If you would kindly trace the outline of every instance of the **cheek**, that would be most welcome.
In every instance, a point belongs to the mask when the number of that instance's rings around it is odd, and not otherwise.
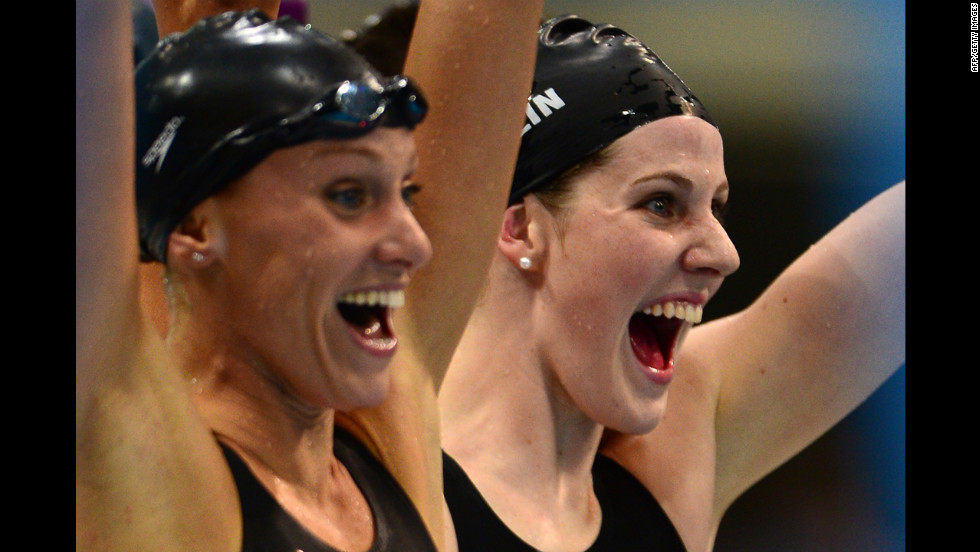
[[[597,299],[609,302],[610,298],[620,296],[647,295],[651,287],[666,278],[678,257],[674,240],[669,233],[638,223],[634,224],[612,221],[608,221],[600,227],[577,229],[575,240],[568,240],[563,251],[575,253],[578,258],[575,264],[582,296],[598,295]],[[638,298],[628,297],[632,301]]]
[[[229,259],[239,273],[255,288],[250,293],[259,293],[271,300],[291,304],[309,295],[316,296],[328,291],[317,289],[334,285],[343,272],[356,263],[363,245],[351,242],[351,234],[323,215],[302,210],[292,210],[272,217],[270,212],[264,217],[242,225],[239,232],[230,243]]]

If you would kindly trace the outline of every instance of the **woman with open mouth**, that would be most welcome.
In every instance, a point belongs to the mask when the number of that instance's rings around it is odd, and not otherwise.
[[[275,18],[260,10],[215,13],[164,37],[133,72],[129,1],[101,1],[76,3],[76,550],[335,551],[431,551],[443,548],[441,478],[424,482],[425,462],[403,466],[407,473],[420,475],[422,492],[399,483],[408,479],[377,459],[374,436],[337,424],[337,413],[377,409],[390,395],[395,357],[417,358],[401,337],[427,331],[422,315],[468,297],[446,298],[419,290],[429,303],[407,300],[409,282],[432,257],[432,245],[412,212],[420,175],[434,176],[419,158],[412,133],[430,111],[424,93],[407,76],[385,77],[345,46],[291,18]],[[420,25],[419,37],[440,35],[462,24],[477,47],[463,50],[490,65],[471,63],[452,74],[477,89],[509,91],[512,116],[489,133],[514,146],[483,157],[508,167],[516,156],[520,113],[531,72],[534,29],[539,24],[534,2],[492,1],[479,9],[434,0],[425,3],[444,17],[438,27]],[[169,310],[165,341],[140,307],[139,260],[166,264]],[[439,133],[452,110],[480,97],[462,96],[451,79],[426,79],[443,103],[428,132]],[[422,440],[423,417],[417,408],[392,421],[388,447]],[[429,47],[423,56],[436,69],[462,61],[461,53]],[[431,182],[436,201],[473,200],[472,193],[438,193],[441,182]],[[445,170],[473,158],[462,155],[434,162]],[[492,44],[516,38],[506,53],[494,54]],[[505,198],[509,173],[500,170],[498,193]],[[513,70],[513,81],[493,76],[498,69]],[[423,493],[430,488],[437,494],[429,510]],[[475,125],[495,114],[476,111]]]
[[[721,219],[730,191],[725,172],[721,134],[699,99],[652,51],[622,29],[564,15],[541,26],[536,70],[515,177],[484,293],[457,350],[440,393],[446,494],[461,551],[634,551],[667,550],[710,551],[723,513],[741,493],[820,436],[867,397],[904,362],[904,182],[879,195],[803,254],[752,305],[740,313],[699,326],[710,299],[740,262]]]

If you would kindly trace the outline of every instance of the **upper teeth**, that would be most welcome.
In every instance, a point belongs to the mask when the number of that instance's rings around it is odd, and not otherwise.
[[[340,299],[341,302],[351,303],[359,305],[376,306],[383,306],[395,308],[400,307],[404,305],[404,291],[400,290],[382,291],[373,290],[365,292],[352,292],[344,294]]]
[[[667,318],[678,318],[693,323],[697,323],[701,322],[704,308],[700,305],[694,305],[682,302],[668,302],[663,304],[658,304],[651,307],[644,308],[642,312],[648,315],[657,316],[663,316]]]

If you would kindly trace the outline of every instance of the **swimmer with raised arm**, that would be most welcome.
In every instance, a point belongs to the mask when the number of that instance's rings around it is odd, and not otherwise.
[[[656,54],[624,30],[570,15],[549,20],[540,30],[537,63],[514,181],[485,292],[460,343],[440,394],[446,466],[446,491],[461,551],[499,549],[556,551],[711,550],[720,521],[729,505],[750,486],[811,443],[861,403],[904,362],[904,182],[875,197],[798,258],[745,311],[696,327],[724,279],[739,267],[739,257],[724,228],[722,215],[730,193],[738,193],[726,179],[721,133],[704,105]],[[849,366],[826,378],[826,366]]]
[[[263,522],[251,523],[251,507],[228,507],[235,494],[255,491],[263,510],[269,508],[301,534],[311,533],[314,544],[356,549],[363,545],[429,546],[434,539],[441,549],[452,549],[451,525],[444,520],[438,427],[434,391],[447,365],[454,333],[458,337],[480,281],[447,298],[431,296],[424,285],[460,278],[479,267],[479,255],[488,262],[497,214],[482,198],[498,196],[503,204],[519,139],[518,122],[533,59],[530,55],[537,19],[534,2],[488,2],[457,17],[458,2],[430,1],[418,36],[435,35],[426,29],[438,22],[442,31],[466,24],[472,45],[457,39],[455,51],[439,47],[437,36],[419,44],[421,58],[466,61],[463,69],[446,76],[422,64],[434,93],[424,95],[401,78],[389,82],[364,64],[369,80],[353,90],[374,91],[376,108],[343,118],[341,106],[367,107],[339,85],[363,74],[342,75],[319,95],[335,94],[336,103],[305,105],[310,98],[299,91],[272,87],[267,92],[302,103],[293,113],[275,112],[277,123],[239,129],[220,136],[215,144],[197,143],[201,174],[172,175],[181,197],[144,188],[138,193],[144,257],[167,261],[171,302],[167,324],[154,328],[136,307],[135,254],[130,254],[127,208],[132,180],[116,170],[134,159],[123,153],[133,148],[92,148],[96,144],[124,145],[134,138],[126,132],[126,89],[121,87],[127,73],[115,57],[97,49],[97,37],[112,36],[114,48],[129,38],[119,12],[108,13],[103,6],[84,6],[77,13],[79,75],[99,77],[77,81],[78,150],[77,205],[80,213],[77,230],[78,303],[76,423],[77,543],[109,548],[135,542],[157,549],[192,547],[204,541],[208,550],[238,549],[236,538],[265,550],[268,542],[240,532],[242,527],[263,530]],[[471,264],[455,258],[447,267],[421,278],[420,291],[404,290],[408,277],[430,258],[429,244],[406,210],[418,187],[413,182],[434,183],[425,205],[476,204],[466,221],[473,231],[454,241],[476,255]],[[375,247],[367,235],[351,249],[338,239],[324,250],[333,233],[311,235],[298,245],[289,239],[308,219],[276,216],[273,210],[283,207],[260,192],[245,192],[269,180],[307,188],[295,192],[322,203],[320,216],[375,221]],[[370,303],[375,290],[383,303],[362,304],[360,289],[345,290],[335,298],[337,322],[358,329],[352,333],[325,331],[323,345],[297,346],[317,335],[315,318],[294,316],[303,310],[319,311],[314,298],[333,296],[302,292],[332,285],[355,260],[358,248],[389,268],[399,283],[377,283],[385,289],[365,289],[364,299]],[[241,102],[259,99],[242,91],[269,84],[260,78],[248,79],[251,69],[268,78],[282,72],[213,63],[210,69],[234,79],[210,81],[211,73],[185,72],[186,79],[159,79],[173,86],[198,82],[225,87],[209,91],[215,117],[243,108]],[[393,497],[403,493],[411,499],[405,524],[412,538],[392,537],[383,521],[393,519],[384,507],[400,508],[396,499],[380,501],[362,488],[363,480],[343,475],[355,465],[338,451],[352,448]],[[148,168],[171,157],[180,160],[178,139],[194,126],[179,114],[167,119],[150,145],[141,142],[136,155]],[[451,119],[453,129],[472,125],[512,143],[492,152],[467,149],[465,140],[452,142],[461,152],[433,140]],[[335,163],[334,151],[291,156],[278,151],[295,147],[313,148],[326,135],[309,127],[311,121],[331,122],[340,135],[327,137],[327,143],[352,144],[358,163]],[[268,36],[289,37],[297,28],[242,20],[222,30],[244,42],[271,48]],[[344,334],[371,356],[373,369],[364,373],[341,358],[328,358],[344,347]],[[160,380],[165,397],[154,396],[152,385],[137,385],[121,404],[108,404],[101,397],[114,394],[121,380]],[[493,112],[472,110],[469,102],[483,104],[481,94],[510,96],[512,119]],[[240,343],[262,342],[263,355],[230,349],[202,328],[223,328]],[[296,362],[311,353],[340,377],[315,377]],[[196,23],[178,38],[166,38],[160,56],[163,60],[191,43]],[[201,192],[187,182],[227,177],[235,182]],[[90,103],[111,84],[115,102],[107,111]],[[409,129],[418,131],[420,150],[429,149],[432,161],[417,160]],[[514,70],[509,78],[491,80],[482,72],[497,65]],[[394,313],[402,294],[420,296],[420,305]],[[102,233],[111,237],[100,250],[89,250],[85,238]],[[102,366],[99,355],[118,351],[125,362]],[[330,466],[336,488],[323,481],[314,466]],[[140,457],[152,465],[174,466],[172,470],[140,471]],[[397,179],[397,197],[406,211],[394,211],[390,189]],[[137,512],[141,524],[133,526],[115,511]],[[437,326],[423,324],[436,308],[445,315]],[[222,288],[213,278],[234,265],[237,279],[224,276]],[[93,352],[102,335],[115,336],[101,354]],[[351,509],[339,517],[329,510],[338,500]],[[214,309],[200,309],[215,297],[197,290],[200,284],[219,299]],[[235,167],[235,157],[259,161],[256,167]],[[376,149],[373,139],[396,134],[400,137]],[[267,451],[270,434],[287,455]],[[487,175],[466,179],[484,166],[501,167]],[[284,400],[284,416],[269,420],[277,411],[268,406]],[[230,429],[213,428],[229,418],[256,423],[233,423]],[[168,332],[166,353],[152,332]],[[283,367],[266,366],[268,356],[282,357]],[[462,218],[461,209],[447,209],[444,219]],[[508,45],[503,55],[488,56],[493,46]],[[299,256],[293,269],[274,263]],[[384,165],[394,155],[405,171]],[[418,531],[418,513],[433,538]],[[146,416],[132,416],[124,404],[132,404]],[[293,310],[299,297],[307,297],[311,304]],[[209,249],[191,247],[195,240],[208,240]],[[296,480],[281,476],[280,468],[295,471]],[[167,99],[179,104],[185,97],[182,90]],[[157,202],[162,214],[146,210],[147,203]],[[323,86],[323,78],[308,78],[310,87]],[[418,111],[428,98],[437,109]],[[190,209],[186,215],[166,211],[177,207]],[[278,392],[267,398],[251,388]],[[157,543],[153,535],[168,535],[169,541]],[[91,322],[106,319],[105,331]],[[307,223],[309,234],[323,228]],[[284,201],[288,196],[278,192],[271,197]],[[425,114],[428,127],[416,126]],[[283,536],[293,547],[295,534]],[[342,189],[317,191],[318,185]],[[335,254],[337,262],[319,263]],[[442,233],[439,241],[447,243],[450,235]],[[237,362],[233,375],[225,366]],[[269,36],[252,26],[271,29]],[[463,179],[462,187],[446,176]],[[392,362],[396,337],[399,351]],[[282,232],[273,245],[272,232]],[[261,271],[262,262],[276,265]],[[212,434],[201,441],[200,430]],[[247,20],[263,17],[256,11]],[[282,432],[280,422],[293,429]],[[470,216],[483,210],[487,217]],[[145,480],[146,487],[130,485]]]

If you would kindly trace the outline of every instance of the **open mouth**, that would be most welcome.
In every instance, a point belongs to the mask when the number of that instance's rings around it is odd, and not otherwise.
[[[637,359],[644,365],[656,371],[662,371],[672,367],[674,351],[685,323],[695,324],[701,321],[703,311],[701,306],[680,302],[668,302],[643,309],[632,316],[629,323],[629,335],[633,351]]]
[[[363,344],[374,350],[385,351],[393,349],[397,341],[390,323],[392,309],[402,306],[404,302],[404,292],[400,290],[387,291],[352,292],[343,295],[337,303],[338,311]]]

